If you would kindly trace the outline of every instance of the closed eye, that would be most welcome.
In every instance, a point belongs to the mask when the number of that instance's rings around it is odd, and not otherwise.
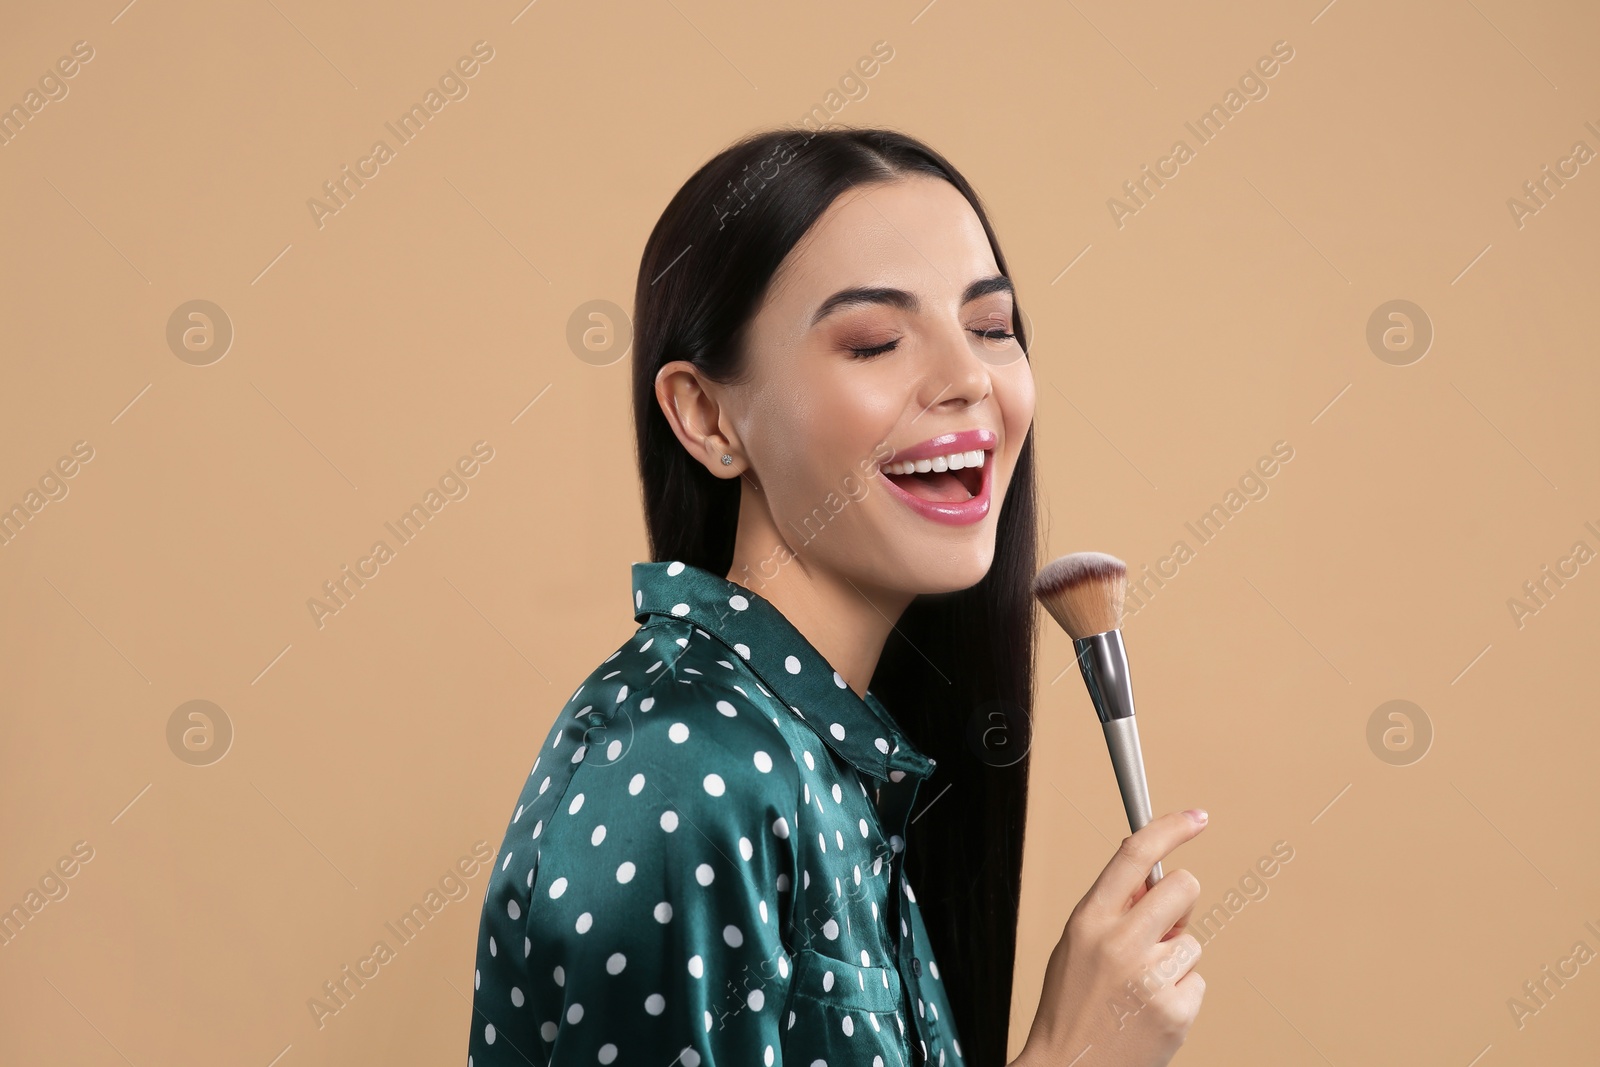
[[[899,346],[898,338],[883,345],[866,348],[850,348],[853,358],[868,359],[894,350]],[[990,328],[986,329],[971,329],[970,332],[984,339],[1002,342],[1015,338],[1015,334],[1000,328]]]

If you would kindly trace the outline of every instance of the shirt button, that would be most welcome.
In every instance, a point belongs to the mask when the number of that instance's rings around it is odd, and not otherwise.
[[[912,970],[914,975],[920,977],[922,971],[922,967],[919,958],[913,956],[912,963]]]

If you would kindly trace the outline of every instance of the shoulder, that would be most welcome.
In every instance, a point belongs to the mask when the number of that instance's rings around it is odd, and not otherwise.
[[[792,794],[801,788],[796,754],[780,721],[792,714],[725,645],[688,621],[655,616],[589,675],[560,714],[573,724],[569,731],[584,753],[579,759],[587,770],[628,763],[669,772],[721,763],[746,765],[756,773],[748,783],[778,787]]]

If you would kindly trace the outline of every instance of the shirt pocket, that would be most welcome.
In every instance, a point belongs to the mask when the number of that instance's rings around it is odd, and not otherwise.
[[[808,948],[799,948],[792,952],[793,972],[791,995],[806,998],[826,1005],[885,1015],[892,1018],[901,1006],[902,989],[898,970],[892,967],[863,966],[829,956]]]

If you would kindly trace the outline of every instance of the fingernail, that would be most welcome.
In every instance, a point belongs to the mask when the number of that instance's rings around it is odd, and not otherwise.
[[[1207,812],[1203,809],[1186,809],[1185,813],[1198,824],[1203,825],[1207,823],[1209,817]]]

